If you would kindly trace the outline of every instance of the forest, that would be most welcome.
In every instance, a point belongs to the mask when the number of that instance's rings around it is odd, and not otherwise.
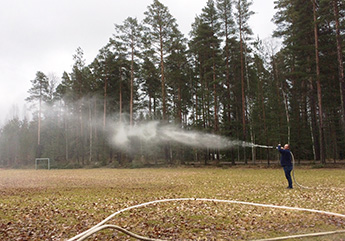
[[[26,101],[32,105],[33,119],[13,117],[0,128],[0,167],[16,168],[33,166],[35,158],[43,157],[50,158],[56,168],[98,167],[102,166],[117,167],[133,166],[133,162],[143,165],[175,165],[192,163],[213,164],[224,162],[231,164],[263,161],[269,165],[275,156],[270,149],[237,147],[225,149],[190,146],[170,141],[152,146],[138,138],[130,139],[131,147],[126,149],[114,144],[109,134],[122,122],[128,130],[153,121],[159,125],[173,126],[187,132],[206,133],[244,142],[275,146],[279,143],[289,143],[297,161],[305,160],[319,164],[334,163],[344,159],[345,135],[345,81],[344,76],[345,0],[278,0],[274,1],[276,12],[272,19],[276,26],[271,40],[263,40],[254,37],[248,22],[254,13],[251,9],[252,0],[208,0],[200,15],[196,16],[188,37],[183,35],[169,9],[158,0],[154,0],[145,12],[142,20],[129,17],[121,23],[115,23],[114,32],[107,44],[99,49],[98,54],[90,64],[86,65],[82,48],[77,48],[73,57],[73,67],[58,78],[51,77],[38,70],[36,76],[28,77],[32,84]]]

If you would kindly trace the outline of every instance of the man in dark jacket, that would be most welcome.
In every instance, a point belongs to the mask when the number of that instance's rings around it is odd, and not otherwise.
[[[280,163],[284,170],[286,179],[288,180],[288,186],[287,188],[291,189],[293,188],[292,183],[291,172],[293,168],[292,161],[291,162],[292,158],[289,148],[289,144],[285,144],[283,148],[282,148],[280,144],[278,145],[278,149],[281,154]]]

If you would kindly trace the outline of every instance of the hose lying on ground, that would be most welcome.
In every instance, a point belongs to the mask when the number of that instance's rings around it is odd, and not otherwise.
[[[157,241],[160,239],[153,239],[140,236],[132,233],[117,226],[113,225],[103,225],[108,221],[115,216],[121,213],[129,210],[146,206],[158,203],[170,202],[183,201],[201,201],[216,202],[238,204],[256,206],[262,207],[282,209],[302,211],[322,214],[344,218],[345,220],[345,214],[341,214],[330,212],[318,210],[302,208],[294,207],[273,205],[248,202],[229,200],[210,199],[204,198],[178,198],[174,199],[169,199],[157,200],[136,205],[123,209],[112,214],[102,221],[93,227],[83,232],[68,240],[69,241],[77,240],[79,241],[84,240],[96,232],[103,229],[108,228],[114,228],[128,234],[129,235],[140,240]],[[318,233],[304,234],[303,233],[303,237],[312,236],[319,236],[332,234],[339,233],[345,233],[345,230],[336,230],[338,231]],[[295,238],[297,236],[286,236],[284,237],[280,237],[268,239],[261,239],[261,241],[276,240]]]
[[[87,238],[91,236],[91,235],[104,229],[114,229],[128,235],[129,236],[136,239],[146,241],[162,241],[158,239],[154,239],[146,237],[141,236],[127,230],[123,228],[116,225],[103,225],[98,227],[97,227],[90,230],[84,235],[80,238],[77,240],[80,241],[84,240]]]

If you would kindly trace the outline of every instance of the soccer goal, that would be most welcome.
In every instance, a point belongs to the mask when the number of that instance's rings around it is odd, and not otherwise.
[[[46,160],[47,164],[47,167],[49,171],[50,169],[50,158],[36,158],[35,161],[35,168],[37,171],[39,162],[43,162],[41,161],[45,162]]]

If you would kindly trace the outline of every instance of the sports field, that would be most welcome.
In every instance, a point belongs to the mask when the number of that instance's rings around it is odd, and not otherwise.
[[[67,170],[0,170],[0,240],[67,240],[97,224],[113,213],[132,206],[156,200],[187,198],[202,198],[215,200],[180,200],[158,203],[122,212],[109,220],[107,224],[117,225],[141,236],[165,240],[254,240],[310,233],[345,230],[345,218],[327,214],[297,210],[262,206],[262,204],[303,208],[335,213],[345,215],[345,169],[318,169],[304,168],[295,170],[296,181],[312,189],[302,189],[296,186],[292,190],[286,189],[287,184],[282,170],[273,168],[242,168],[236,167],[227,169],[215,168],[129,169],[89,169]],[[88,240],[134,240],[121,232],[111,229],[106,229],[91,236]],[[297,240],[345,240],[345,233],[319,237],[305,238]],[[255,206],[247,203],[260,204]],[[241,201],[236,203],[227,201]]]

